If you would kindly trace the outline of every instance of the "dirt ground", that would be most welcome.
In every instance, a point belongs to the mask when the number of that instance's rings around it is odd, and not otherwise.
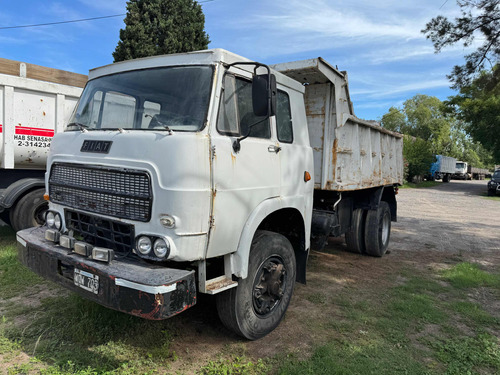
[[[323,252],[311,252],[307,285],[298,284],[285,319],[273,333],[255,342],[249,342],[236,336],[224,328],[218,319],[213,298],[201,295],[195,307],[169,320],[169,327],[174,330],[172,349],[178,357],[169,371],[194,372],[209,361],[228,354],[245,355],[253,359],[291,353],[304,357],[310,354],[313,348],[340,334],[334,329],[314,326],[310,323],[333,317],[343,318],[341,310],[327,303],[321,303],[322,299],[331,300],[332,296],[355,294],[359,300],[377,288],[387,287],[389,283],[398,282],[400,269],[411,270],[441,269],[458,260],[480,263],[482,267],[498,272],[500,261],[500,201],[486,198],[486,181],[458,181],[454,180],[434,187],[418,189],[401,189],[398,196],[398,221],[392,224],[391,242],[389,247],[390,253],[382,258],[374,258],[346,252],[343,238],[331,238],[327,247]]]
[[[367,257],[347,252],[343,238],[330,238],[328,246],[323,252],[311,252],[307,285],[298,284],[285,319],[273,333],[255,342],[247,342],[231,334],[220,324],[211,300],[201,301],[190,313],[177,317],[182,333],[173,344],[181,359],[183,353],[189,353],[190,360],[199,363],[216,358],[218,353],[240,351],[254,359],[286,353],[294,353],[300,357],[309,355],[314,347],[339,334],[333,330],[325,330],[321,327],[312,327],[308,322],[334,317],[342,318],[340,311],[326,304],[310,302],[312,298],[325,299],[336,294],[354,293],[359,300],[376,288],[388,287],[388,280],[398,280],[400,269],[438,269],[447,267],[458,260],[480,263],[484,267],[497,273],[500,262],[500,201],[486,198],[486,181],[458,181],[454,180],[434,187],[418,189],[400,189],[398,196],[398,221],[392,224],[391,242],[389,247],[390,253],[382,258]],[[176,363],[183,372],[192,367],[181,360]]]

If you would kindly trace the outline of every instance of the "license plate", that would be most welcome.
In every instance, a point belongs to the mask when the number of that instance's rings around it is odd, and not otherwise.
[[[95,293],[93,294],[98,294],[99,286],[99,276],[90,273],[76,268],[74,270],[74,284],[79,287],[83,289]]]

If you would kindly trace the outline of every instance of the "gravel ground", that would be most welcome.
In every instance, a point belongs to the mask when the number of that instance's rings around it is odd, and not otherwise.
[[[500,248],[500,200],[488,199],[486,195],[486,181],[463,181],[453,180],[449,183],[443,183],[435,187],[418,189],[402,189],[397,197],[399,215],[398,222],[393,224],[393,228],[390,249],[394,250],[415,251],[421,249],[430,249],[442,252],[449,252],[461,255],[478,255],[485,252],[498,252]]]

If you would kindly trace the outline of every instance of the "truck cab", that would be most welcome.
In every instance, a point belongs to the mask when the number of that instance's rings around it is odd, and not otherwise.
[[[469,180],[472,178],[471,177],[468,171],[468,162],[458,161],[456,163],[454,178],[457,179]]]

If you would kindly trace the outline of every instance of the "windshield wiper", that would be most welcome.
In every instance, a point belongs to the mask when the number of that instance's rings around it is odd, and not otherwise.
[[[71,122],[73,123],[68,124],[68,127],[73,126],[77,126],[80,130],[83,133],[88,131],[89,126],[81,123],[75,122]]]

